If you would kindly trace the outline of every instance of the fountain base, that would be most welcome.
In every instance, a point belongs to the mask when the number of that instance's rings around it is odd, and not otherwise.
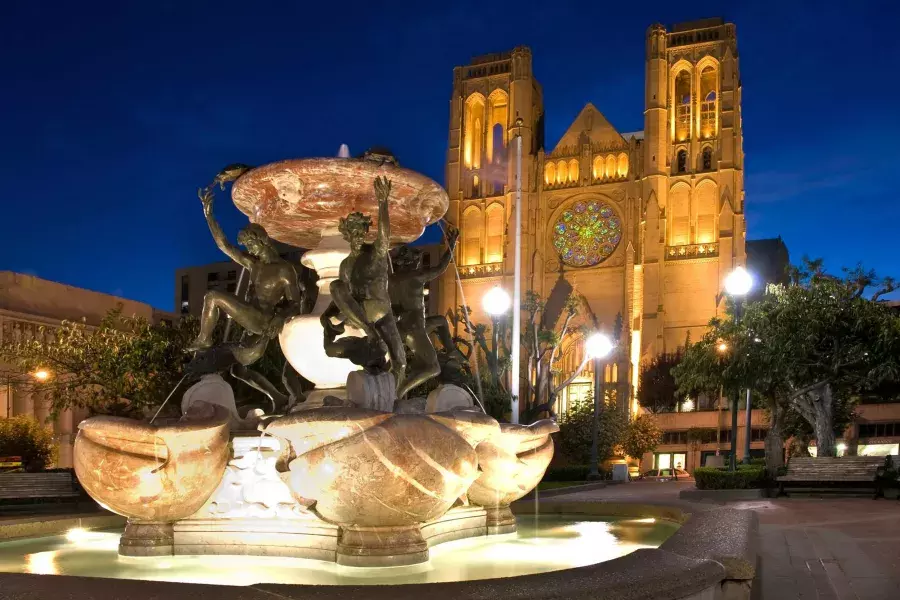
[[[515,517],[508,504],[503,506],[485,508],[486,514],[486,522],[487,534],[491,535],[513,533],[517,530]]]
[[[428,558],[428,547],[419,525],[382,527],[348,526],[341,528],[337,546],[336,563],[345,566],[366,567],[404,566],[426,562]]]
[[[120,537],[119,548],[119,554],[123,556],[148,557],[169,556],[173,555],[173,524],[169,522],[145,521],[128,519],[124,534]]]

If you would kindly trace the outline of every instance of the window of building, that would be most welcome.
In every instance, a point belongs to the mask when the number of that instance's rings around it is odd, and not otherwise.
[[[237,277],[237,271],[235,270],[231,270],[227,272],[227,280],[232,281],[236,279]]]
[[[183,303],[189,301],[189,278],[186,274],[181,277],[181,300]]]
[[[217,282],[219,279],[219,273],[215,272],[209,272],[207,275],[207,281],[210,282]]]
[[[181,306],[181,313],[184,314],[188,314],[190,309],[189,308],[189,302],[187,301],[182,301]]]
[[[544,177],[546,185],[553,185],[557,182],[556,177],[556,167],[554,162],[550,162],[545,165],[545,170]]]
[[[685,173],[687,170],[687,152],[684,150],[679,150],[677,154],[676,161],[676,173]]]
[[[429,252],[425,252],[424,254],[423,252],[423,267],[427,269],[431,267],[431,255]]]
[[[700,113],[700,133],[703,138],[715,137],[717,130],[717,74],[716,69],[711,66],[706,66],[702,71],[700,77],[700,96],[701,100]]]
[[[702,153],[702,166],[703,170],[707,171],[712,169],[712,151],[710,147],[705,147]]]
[[[900,437],[900,422],[887,422],[883,423],[865,423],[859,425],[859,438],[865,438],[890,437]]]
[[[481,158],[484,140],[485,99],[481,94],[475,93],[468,98],[465,104],[464,152],[464,162],[466,167],[476,169],[481,168]]]
[[[683,70],[675,77],[675,94],[674,94],[676,110],[675,119],[675,134],[676,140],[681,141],[689,139],[691,134],[691,75],[687,70]]]

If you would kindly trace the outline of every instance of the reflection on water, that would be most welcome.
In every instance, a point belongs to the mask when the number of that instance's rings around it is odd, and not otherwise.
[[[586,519],[582,517],[542,516],[519,518],[519,531],[514,534],[469,539],[441,544],[431,549],[431,558],[427,563],[406,567],[354,568],[313,560],[268,557],[226,556],[183,556],[148,558],[118,557],[117,550],[120,531],[106,532],[74,530],[65,536],[37,538],[0,543],[0,572],[72,575],[235,585],[248,585],[265,582],[329,585],[340,584],[388,584],[457,581],[522,575],[588,565],[616,558],[640,548],[657,547],[675,531],[677,524],[649,519]]]

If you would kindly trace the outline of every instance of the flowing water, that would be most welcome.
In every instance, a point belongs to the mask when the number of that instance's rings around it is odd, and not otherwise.
[[[677,529],[678,524],[654,519],[591,519],[574,516],[520,517],[518,533],[455,541],[432,547],[428,563],[406,567],[358,568],[305,559],[240,556],[182,556],[143,558],[121,557],[117,553],[120,531],[98,531],[72,530],[67,535],[0,542],[0,572],[67,575],[234,585],[251,585],[257,583],[313,584],[320,585],[353,584],[398,584],[476,580],[553,571],[603,562],[630,553],[638,548],[656,548]]]

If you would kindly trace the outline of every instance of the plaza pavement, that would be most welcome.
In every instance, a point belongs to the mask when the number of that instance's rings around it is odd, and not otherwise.
[[[729,503],[730,507],[755,511],[760,518],[760,562],[753,588],[753,598],[765,600],[900,600],[900,501],[868,498],[810,498],[769,499]],[[600,489],[555,496],[554,503],[570,501],[623,501],[682,505],[689,504],[678,499],[679,490],[693,488],[693,482],[634,482]]]

